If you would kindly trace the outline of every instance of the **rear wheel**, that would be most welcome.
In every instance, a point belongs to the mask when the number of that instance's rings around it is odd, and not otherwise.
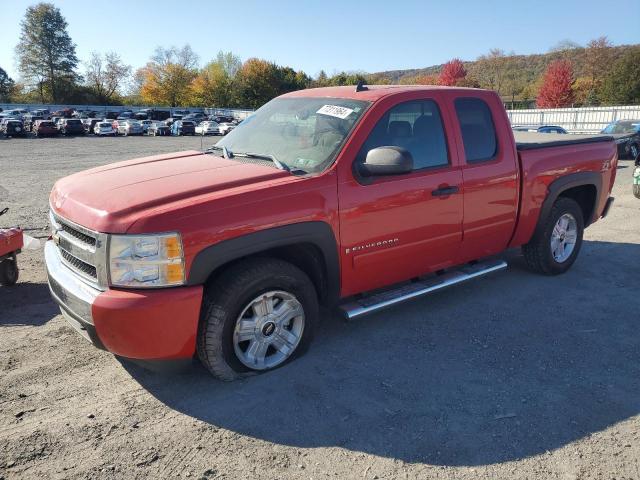
[[[207,287],[205,291],[199,331],[197,349],[199,357],[207,369],[216,377],[228,381],[253,373],[268,371],[279,367],[305,351],[311,342],[318,315],[318,302],[315,288],[306,274],[292,264],[276,259],[258,258],[243,262],[231,267]]]
[[[19,272],[16,259],[15,258],[10,258],[0,261],[0,285],[6,286],[10,286],[14,285],[17,281],[19,276]]]
[[[549,215],[538,227],[531,241],[521,248],[528,266],[531,270],[548,275],[556,275],[566,272],[573,264],[580,250],[582,242],[584,229],[584,221],[582,211],[578,203],[569,198],[560,197],[553,206]]]

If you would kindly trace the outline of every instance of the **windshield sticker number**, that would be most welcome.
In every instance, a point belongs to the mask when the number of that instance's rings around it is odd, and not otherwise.
[[[315,113],[320,114],[331,116],[342,119],[346,119],[354,110],[344,107],[332,105],[324,105]]]

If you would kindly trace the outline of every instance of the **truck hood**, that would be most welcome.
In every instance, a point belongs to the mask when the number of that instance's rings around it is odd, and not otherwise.
[[[93,230],[109,233],[123,233],[141,216],[162,209],[180,208],[196,197],[218,197],[253,189],[261,184],[293,178],[288,173],[269,166],[234,161],[196,151],[187,151],[177,153],[147,157],[107,165],[77,173],[59,180],[54,186],[50,198],[51,207],[60,216]]]

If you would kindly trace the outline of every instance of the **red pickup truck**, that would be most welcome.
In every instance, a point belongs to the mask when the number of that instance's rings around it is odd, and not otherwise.
[[[337,308],[349,319],[506,267],[498,255],[508,248],[521,246],[530,269],[548,275],[562,274],[573,264],[580,250],[584,228],[608,213],[617,164],[616,144],[611,137],[523,133],[515,139],[498,94],[476,89],[416,86],[367,86],[309,89],[286,94],[269,102],[206,152],[189,151],[120,162],[75,174],[57,181],[50,196],[52,236],[45,249],[50,291],[66,317],[90,342],[121,357],[157,363],[199,357],[212,374],[228,381],[250,372],[274,369],[306,350],[318,325],[320,305]]]

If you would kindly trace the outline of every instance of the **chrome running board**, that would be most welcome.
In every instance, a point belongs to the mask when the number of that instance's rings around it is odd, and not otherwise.
[[[442,274],[433,276],[386,290],[380,291],[364,297],[349,300],[345,303],[338,305],[346,320],[351,320],[355,318],[379,311],[405,301],[419,297],[493,272],[505,269],[508,264],[502,260],[488,260],[459,267],[454,270],[449,270]]]

